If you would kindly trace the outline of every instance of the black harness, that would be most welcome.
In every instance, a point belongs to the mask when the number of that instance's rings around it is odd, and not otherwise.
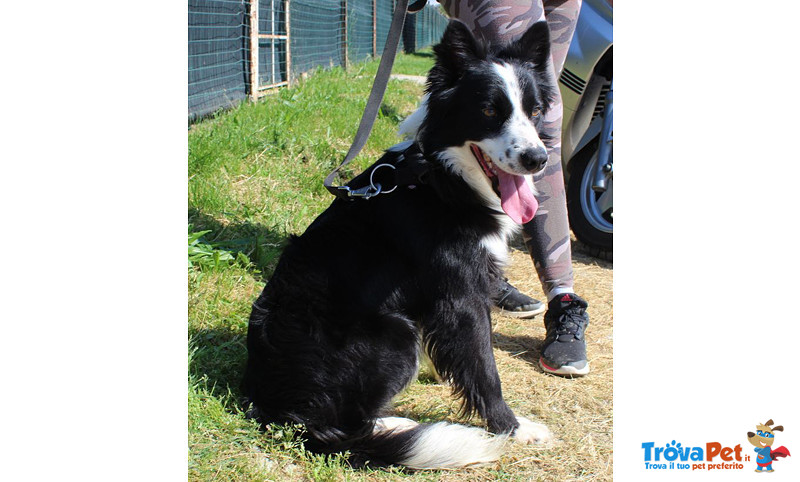
[[[343,186],[334,186],[335,191],[331,191],[335,196],[341,199],[369,199],[380,194],[387,194],[393,192],[399,187],[412,189],[418,185],[426,183],[428,174],[434,166],[425,157],[416,142],[411,142],[402,151],[394,153],[391,149],[388,154],[373,164],[360,174]]]

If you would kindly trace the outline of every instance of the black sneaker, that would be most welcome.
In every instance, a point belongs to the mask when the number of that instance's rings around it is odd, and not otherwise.
[[[495,304],[505,315],[517,318],[531,318],[545,311],[545,305],[540,301],[532,298],[520,292],[506,280],[500,282],[500,287],[499,291],[494,298]]]
[[[573,293],[566,293],[557,296],[549,302],[548,310],[544,317],[547,334],[541,352],[539,364],[544,371],[553,374],[562,375],[581,376],[589,373],[589,365],[586,358],[586,346],[584,336],[584,332],[589,322],[589,318],[585,311],[588,306],[587,302]]]

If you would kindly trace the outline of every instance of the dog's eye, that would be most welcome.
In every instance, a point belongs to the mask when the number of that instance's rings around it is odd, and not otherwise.
[[[482,110],[483,114],[488,117],[494,117],[496,114],[496,112],[494,108],[490,107],[487,107]]]
[[[537,109],[536,109],[531,113],[531,117],[538,117],[541,113],[541,111]]]

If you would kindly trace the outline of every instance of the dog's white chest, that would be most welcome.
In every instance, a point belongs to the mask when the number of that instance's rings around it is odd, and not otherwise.
[[[507,215],[497,215],[496,218],[500,224],[500,229],[495,233],[484,236],[481,240],[481,244],[488,252],[498,266],[503,267],[507,265],[509,260],[508,249],[508,239],[518,231],[519,225],[515,224]]]

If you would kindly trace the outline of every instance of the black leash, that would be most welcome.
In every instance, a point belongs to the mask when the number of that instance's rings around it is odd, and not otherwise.
[[[412,13],[421,10],[428,0],[417,0],[409,7],[409,0],[397,0],[385,46],[368,100],[357,131],[352,144],[342,163],[325,178],[324,185],[329,192],[340,199],[368,199],[378,194],[390,192],[400,185],[411,185],[424,174],[422,167],[428,165],[418,148],[415,156],[408,150],[402,154],[398,160],[398,164],[405,160],[412,160],[404,164],[411,166],[409,171],[403,167],[398,173],[398,166],[386,163],[375,165],[343,186],[334,186],[333,183],[340,170],[358,155],[368,140],[387,87],[402,32],[407,10]],[[369,184],[359,188],[350,187],[359,185],[356,181],[364,182],[366,175],[369,175]],[[394,180],[379,182],[392,172]],[[385,189],[386,182],[395,183],[393,189]]]

